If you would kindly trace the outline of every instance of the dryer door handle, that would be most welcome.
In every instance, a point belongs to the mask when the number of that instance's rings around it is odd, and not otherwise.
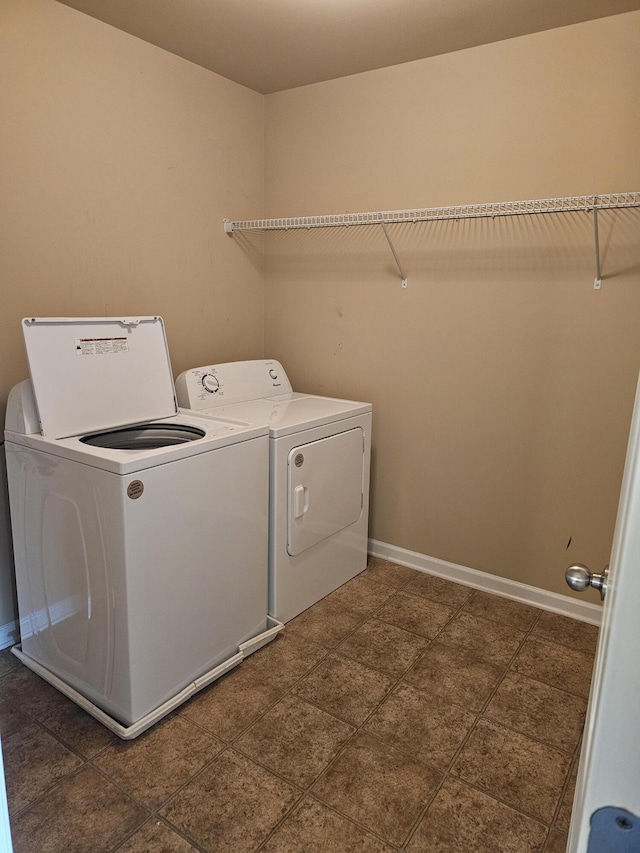
[[[299,485],[294,488],[293,497],[293,512],[294,518],[300,518],[309,510],[309,491],[304,485]]]

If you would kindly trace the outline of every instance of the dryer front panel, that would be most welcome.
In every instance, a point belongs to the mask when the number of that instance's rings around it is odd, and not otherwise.
[[[294,557],[358,521],[363,510],[364,454],[364,433],[362,428],[358,427],[350,430],[294,447],[289,453],[287,459],[287,553]]]

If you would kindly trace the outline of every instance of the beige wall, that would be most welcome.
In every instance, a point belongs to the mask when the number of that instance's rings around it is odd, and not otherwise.
[[[10,386],[28,375],[19,322],[22,316],[162,315],[165,320],[174,372],[209,361],[260,357],[263,352],[263,275],[261,254],[240,253],[221,227],[225,215],[261,216],[263,204],[263,97],[51,0],[2,0],[0,7],[0,112],[2,119],[0,170],[0,281],[3,285],[0,318],[0,419]],[[0,628],[13,618],[10,559],[3,524],[0,528]],[[6,495],[0,478],[0,523],[6,516]]]
[[[410,282],[404,291],[382,232],[373,228],[277,233],[267,237],[265,353],[283,360],[297,388],[374,402],[371,536],[384,542],[565,594],[562,574],[569,561],[582,561],[598,570],[608,561],[634,391],[640,363],[640,210],[600,215],[604,288],[595,292],[592,223],[588,214],[394,226],[391,231]],[[391,209],[640,190],[640,11],[267,96],[266,101],[267,216],[283,216]]]

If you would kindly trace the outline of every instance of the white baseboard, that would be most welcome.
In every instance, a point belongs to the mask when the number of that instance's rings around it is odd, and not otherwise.
[[[599,626],[601,620],[602,608],[598,605],[497,576],[481,571],[445,561],[375,540],[368,539],[368,550],[370,554],[414,569],[513,600]]]
[[[19,638],[18,621],[13,621],[4,625],[0,625],[0,650],[1,650],[14,645],[19,642]]]

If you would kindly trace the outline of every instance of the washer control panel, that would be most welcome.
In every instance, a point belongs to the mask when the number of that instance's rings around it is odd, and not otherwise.
[[[254,361],[234,362],[205,366],[184,371],[176,378],[176,393],[179,406],[196,410],[211,408],[218,405],[226,405],[290,393],[292,388],[284,369],[277,360],[255,360]]]

